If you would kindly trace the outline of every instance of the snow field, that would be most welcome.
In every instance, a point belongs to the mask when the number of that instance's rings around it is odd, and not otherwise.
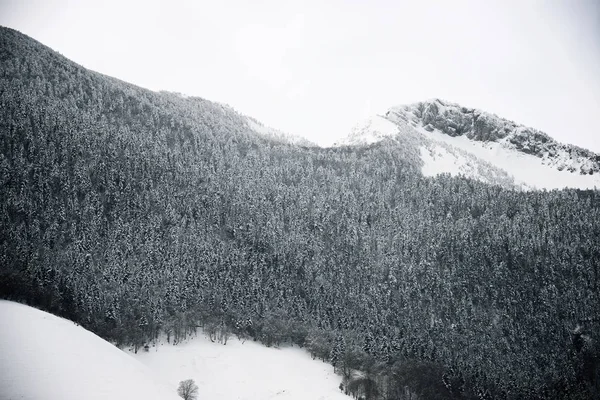
[[[175,400],[180,399],[172,388],[161,383],[160,377],[156,376],[152,371],[116,347],[72,322],[21,304],[0,300],[0,399],[5,400],[99,400],[112,399]]]
[[[335,374],[332,365],[313,359],[305,350],[295,347],[269,348],[252,341],[241,341],[232,336],[226,345],[211,342],[204,334],[200,333],[195,337],[175,346],[161,341],[159,345],[151,348],[148,352],[142,351],[131,356],[157,373],[172,387],[176,387],[179,381],[185,379],[193,379],[199,387],[199,399],[242,400],[260,400],[275,399],[298,400],[346,400],[351,399],[339,391],[341,377]]]
[[[296,347],[268,348],[258,343],[231,338],[226,345],[214,343],[201,334],[175,346],[162,341],[147,352],[142,350],[137,353],[122,350],[72,322],[22,304],[0,300],[0,400],[133,400],[177,400],[176,388],[181,380],[194,379],[199,388],[199,400],[217,399],[222,400],[262,400],[275,399],[298,400],[349,400],[339,391],[340,376],[335,374],[331,365],[311,358],[307,352]]]

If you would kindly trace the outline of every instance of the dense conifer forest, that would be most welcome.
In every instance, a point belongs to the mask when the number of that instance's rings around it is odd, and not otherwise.
[[[447,175],[424,179],[418,163],[401,143],[388,141],[362,147],[324,148],[293,145],[259,136],[250,129],[246,118],[230,108],[206,100],[147,90],[87,70],[17,31],[0,28],[0,297],[26,302],[65,317],[118,344],[142,347],[164,332],[174,344],[202,327],[217,341],[232,333],[273,346],[296,344],[333,365],[345,377],[343,391],[367,399],[600,399],[600,192],[572,190],[519,192]]]

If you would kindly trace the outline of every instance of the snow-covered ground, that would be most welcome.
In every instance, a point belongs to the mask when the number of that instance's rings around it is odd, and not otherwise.
[[[552,166],[544,164],[543,160],[535,156],[515,151],[503,146],[502,142],[483,142],[471,140],[464,136],[451,137],[437,130],[429,132],[419,125],[415,129],[426,137],[436,142],[445,144],[461,150],[493,165],[505,171],[514,178],[516,184],[525,188],[546,189],[578,188],[582,189],[600,187],[600,175],[583,175],[565,170],[560,171]],[[444,172],[450,173],[454,175],[465,172],[465,166],[473,164],[456,152],[451,155],[440,146],[435,157],[436,151],[428,152],[422,151],[422,158],[424,162],[423,171],[424,175],[429,176]],[[466,174],[465,175],[477,178],[476,174]]]
[[[242,342],[233,338],[225,345],[213,343],[202,335],[175,346],[163,343],[147,352],[142,351],[135,354],[121,350],[72,322],[21,304],[0,300],[0,400],[97,400],[133,400],[177,400],[176,388],[179,382],[186,379],[194,379],[199,387],[199,399],[240,400],[276,399],[299,400],[349,400],[337,388],[342,379],[334,373],[331,365],[313,359],[304,351],[297,348],[269,348],[250,341]]]
[[[188,378],[195,380],[199,388],[199,399],[240,400],[266,400],[270,399],[303,400],[350,400],[348,396],[342,394],[338,388],[342,378],[335,374],[331,365],[318,360],[313,360],[307,352],[296,347],[269,348],[251,341],[241,341],[234,337],[230,338],[226,345],[211,342],[200,332],[198,336],[175,346],[163,342],[148,352],[142,351],[131,355],[166,380],[174,388],[180,380]]]
[[[97,400],[121,399],[166,400],[175,400],[180,399],[172,387],[162,383],[160,377],[126,353],[92,333],[69,321],[21,304],[0,300],[0,399],[5,400]]]

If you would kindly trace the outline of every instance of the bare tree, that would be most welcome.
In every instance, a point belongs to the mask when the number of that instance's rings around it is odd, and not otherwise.
[[[193,379],[188,379],[180,382],[177,391],[178,395],[185,400],[196,400],[198,393],[198,387],[195,383]]]

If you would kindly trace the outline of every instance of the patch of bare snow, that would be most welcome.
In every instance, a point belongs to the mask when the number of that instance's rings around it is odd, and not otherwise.
[[[424,176],[434,176],[443,173],[448,173],[454,176],[467,173],[468,165],[467,160],[454,154],[439,146],[433,146],[433,148],[425,146],[421,146],[420,149],[420,153],[423,163],[422,172]]]
[[[241,341],[234,337],[230,338],[226,345],[210,341],[205,335],[201,334],[175,346],[163,342],[148,351],[130,355],[154,371],[172,386],[185,378],[194,379],[199,388],[199,399],[242,400],[282,399],[293,400],[313,399],[318,400],[346,400],[350,398],[340,392],[339,385],[342,379],[334,373],[333,366],[318,360],[313,360],[305,350],[295,347],[269,348],[252,341]]]
[[[176,393],[176,386],[164,384],[156,374],[129,355],[106,341],[70,321],[22,304],[0,300],[0,399],[5,400],[113,400],[117,399],[174,400],[180,399]]]
[[[398,126],[392,122],[381,116],[377,115],[371,117],[356,124],[352,129],[349,135],[335,145],[368,145],[379,141],[385,138],[392,137],[399,133]]]
[[[578,188],[585,189],[589,188],[600,187],[600,175],[583,175],[565,170],[561,171],[550,165],[546,165],[541,158],[515,151],[508,148],[501,142],[481,142],[471,140],[464,136],[451,137],[437,130],[429,132],[419,125],[417,130],[428,138],[438,142],[446,144],[465,151],[495,166],[504,170],[514,178],[516,183],[525,188],[545,189]],[[442,168],[442,164],[437,162],[436,166],[427,166],[425,171],[429,173],[436,168]]]

